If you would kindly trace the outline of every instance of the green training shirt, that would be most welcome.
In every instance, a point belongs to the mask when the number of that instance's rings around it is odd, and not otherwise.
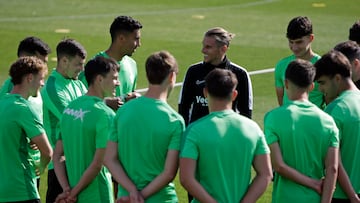
[[[0,150],[0,163],[2,163],[0,170],[0,175],[1,179],[0,184],[0,202],[22,201],[40,198],[38,192],[36,185],[35,172],[35,163],[31,156],[29,149],[29,144],[31,139],[44,133],[43,125],[38,115],[26,99],[17,94],[7,94],[0,99],[0,110],[2,118],[0,121],[0,141],[1,145]]]
[[[110,108],[106,106],[102,99],[97,97],[84,95],[73,101],[66,107],[60,122],[60,133],[58,139],[63,141],[64,153],[66,160],[66,169],[71,189],[80,181],[80,180],[86,170],[92,162],[97,149],[105,149],[108,139],[109,133],[109,129],[115,114]],[[111,176],[107,169],[103,167],[97,176],[77,197],[77,203],[86,202],[90,202],[113,203],[113,198],[112,185]]]
[[[118,156],[123,167],[128,176],[132,180],[139,190],[143,189],[147,185],[164,170],[164,166],[168,150],[179,150],[180,146],[180,140],[185,127],[183,118],[165,102],[143,96],[132,100],[123,105],[117,112],[110,136],[110,141],[118,143]],[[178,202],[174,184],[170,183],[155,194],[146,199],[146,203],[171,202]],[[127,196],[128,192],[119,185],[118,197]]]
[[[135,60],[130,57],[125,55],[120,61],[117,61],[118,65],[120,66],[120,70],[118,76],[120,83],[120,85],[116,87],[116,96],[126,96],[126,94],[133,92],[136,90],[137,75],[137,65],[135,61]],[[85,76],[83,71],[78,78],[87,86],[87,82]],[[95,55],[94,57],[101,56],[105,58],[109,58],[111,57],[105,53],[107,52],[103,51]]]
[[[59,73],[54,69],[51,74],[47,80],[45,86],[41,89],[41,94],[43,101],[43,108],[44,126],[50,143],[53,149],[55,148],[56,140],[56,129],[64,109],[71,101],[83,95],[87,92],[87,88],[85,86],[80,80],[66,79]],[[53,163],[51,162],[48,167],[49,169],[53,169]]]
[[[32,105],[32,107],[39,116],[39,118],[41,121],[42,123],[43,117],[43,106],[41,94],[40,93],[35,97],[29,96],[28,100],[30,105]],[[3,84],[0,90],[0,97],[4,96],[5,95],[10,92],[13,88],[13,83],[11,82],[11,78],[8,78]],[[29,145],[29,151],[35,162],[39,162],[40,160],[40,151],[31,149]],[[40,177],[38,176],[37,176],[38,178]]]
[[[276,64],[275,69],[275,87],[278,88],[284,88],[283,104],[284,104],[289,101],[287,94],[285,90],[285,73],[289,63],[296,59],[295,55],[291,55],[282,59]],[[317,106],[322,109],[324,109],[325,105],[322,92],[320,91],[318,86],[319,86],[317,82],[313,83],[315,84],[314,88],[309,94],[309,100]],[[322,57],[316,53],[313,58],[309,61],[313,64]]]
[[[253,161],[255,156],[269,153],[269,149],[266,143],[264,135],[259,126],[253,121],[236,113],[232,110],[225,110],[223,111],[213,112],[191,124],[187,129],[185,135],[186,139],[180,157],[193,159],[197,161],[196,178],[208,193],[219,202],[240,202],[247,190],[251,181],[251,170]],[[194,198],[193,203],[200,202]]]
[[[281,150],[283,159],[286,164],[303,174],[314,179],[320,179],[325,176],[325,160],[329,147],[338,147],[339,143],[338,130],[333,119],[320,109],[310,102],[293,101],[289,100],[286,104],[271,111],[266,114],[264,120],[264,129],[268,145],[278,142]],[[302,203],[307,202],[311,203],[320,202],[321,196],[315,191],[292,181],[275,173],[272,198],[272,203]]]
[[[357,89],[353,91],[345,91],[341,93],[339,97],[329,104],[325,110],[328,113],[333,117],[339,129],[340,145],[340,152],[343,165],[351,182],[354,189],[357,194],[360,194],[360,107],[359,103],[360,99],[360,93]],[[334,193],[334,198],[349,199],[343,191],[339,184],[337,184],[336,189]]]

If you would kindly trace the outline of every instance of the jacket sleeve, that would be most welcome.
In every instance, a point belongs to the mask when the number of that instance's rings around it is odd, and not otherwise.
[[[190,71],[188,70],[183,81],[183,84],[181,88],[179,97],[178,106],[178,111],[180,115],[184,118],[185,123],[186,127],[189,123],[190,117],[189,119],[190,114],[190,111],[193,100],[194,94],[193,96],[192,86],[193,82],[191,82],[192,80]]]
[[[243,70],[244,71],[239,72],[237,77],[238,79],[238,85],[237,87],[238,95],[233,105],[234,110],[242,115],[247,117],[251,119],[252,115],[253,103],[253,96],[251,79],[247,71]]]

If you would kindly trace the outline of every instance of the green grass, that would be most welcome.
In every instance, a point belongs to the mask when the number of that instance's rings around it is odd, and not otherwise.
[[[144,27],[142,31],[142,45],[133,56],[138,63],[139,73],[138,88],[145,88],[147,84],[144,71],[144,62],[147,56],[152,52],[165,49],[170,51],[177,59],[180,66],[178,81],[182,81],[188,66],[202,59],[201,48],[201,42],[204,32],[211,27],[220,26],[236,34],[231,44],[228,55],[231,60],[243,66],[250,71],[273,67],[280,58],[290,54],[285,36],[285,32],[288,21],[292,18],[299,15],[305,15],[311,18],[314,26],[315,40],[312,47],[318,54],[323,54],[333,47],[336,43],[347,39],[349,27],[359,18],[360,5],[358,1],[350,0],[326,0],[320,1],[304,0],[300,1],[288,0],[222,0],[184,0],[180,1],[160,0],[156,1],[142,0],[133,1],[129,0],[109,0],[105,1],[89,0],[41,0],[33,1],[14,0],[10,1],[0,1],[0,52],[1,56],[0,65],[0,83],[6,79],[9,66],[16,58],[16,51],[19,41],[30,35],[38,36],[48,43],[54,51],[49,58],[55,57],[55,46],[64,37],[74,38],[83,44],[87,50],[89,58],[99,51],[106,49],[110,45],[109,26],[116,15],[130,15],[141,21]],[[264,113],[277,106],[274,88],[273,73],[252,76],[254,96],[254,106],[253,119],[262,127]],[[169,99],[169,103],[176,109],[179,92],[177,87]],[[180,202],[185,202],[187,195],[176,180]],[[271,196],[271,186],[258,202],[270,202]],[[64,34],[53,32],[60,28],[70,29],[70,33]],[[41,194],[44,198],[46,182],[43,175],[41,189]],[[50,59],[49,69],[55,68],[55,62]],[[196,17],[202,15],[202,19]]]

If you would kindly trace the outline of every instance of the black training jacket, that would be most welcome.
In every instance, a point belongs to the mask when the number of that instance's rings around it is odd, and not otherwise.
[[[187,125],[208,114],[209,114],[207,99],[203,96],[203,90],[205,83],[205,78],[208,73],[215,68],[222,68],[230,70],[236,75],[238,82],[237,88],[238,93],[237,97],[233,103],[233,110],[251,119],[252,114],[253,100],[252,87],[251,80],[246,70],[238,65],[231,62],[225,57],[222,63],[216,66],[216,67],[208,63],[200,62],[189,67],[186,74],[184,79],[182,88],[181,88],[178,106],[178,111],[183,117]]]

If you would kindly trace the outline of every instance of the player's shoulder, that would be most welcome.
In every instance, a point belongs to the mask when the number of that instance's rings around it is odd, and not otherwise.
[[[127,61],[126,62],[136,63],[136,62],[132,57],[125,55],[122,59],[123,62]]]
[[[204,68],[204,62],[196,62],[198,63],[191,64],[188,69],[187,72],[195,72],[200,71],[198,70]]]
[[[228,63],[230,64],[228,68],[230,68],[231,71],[235,73],[247,73],[246,67],[245,69],[244,67],[237,64],[233,62]]]
[[[266,120],[270,118],[274,118],[281,117],[289,111],[289,108],[288,110],[287,105],[281,105],[283,106],[279,106],[272,109],[265,113],[264,119]]]
[[[286,66],[287,68],[287,66],[291,61],[295,60],[295,55],[292,54],[292,55],[287,56],[283,58],[282,58],[277,62],[275,67],[281,67]]]

